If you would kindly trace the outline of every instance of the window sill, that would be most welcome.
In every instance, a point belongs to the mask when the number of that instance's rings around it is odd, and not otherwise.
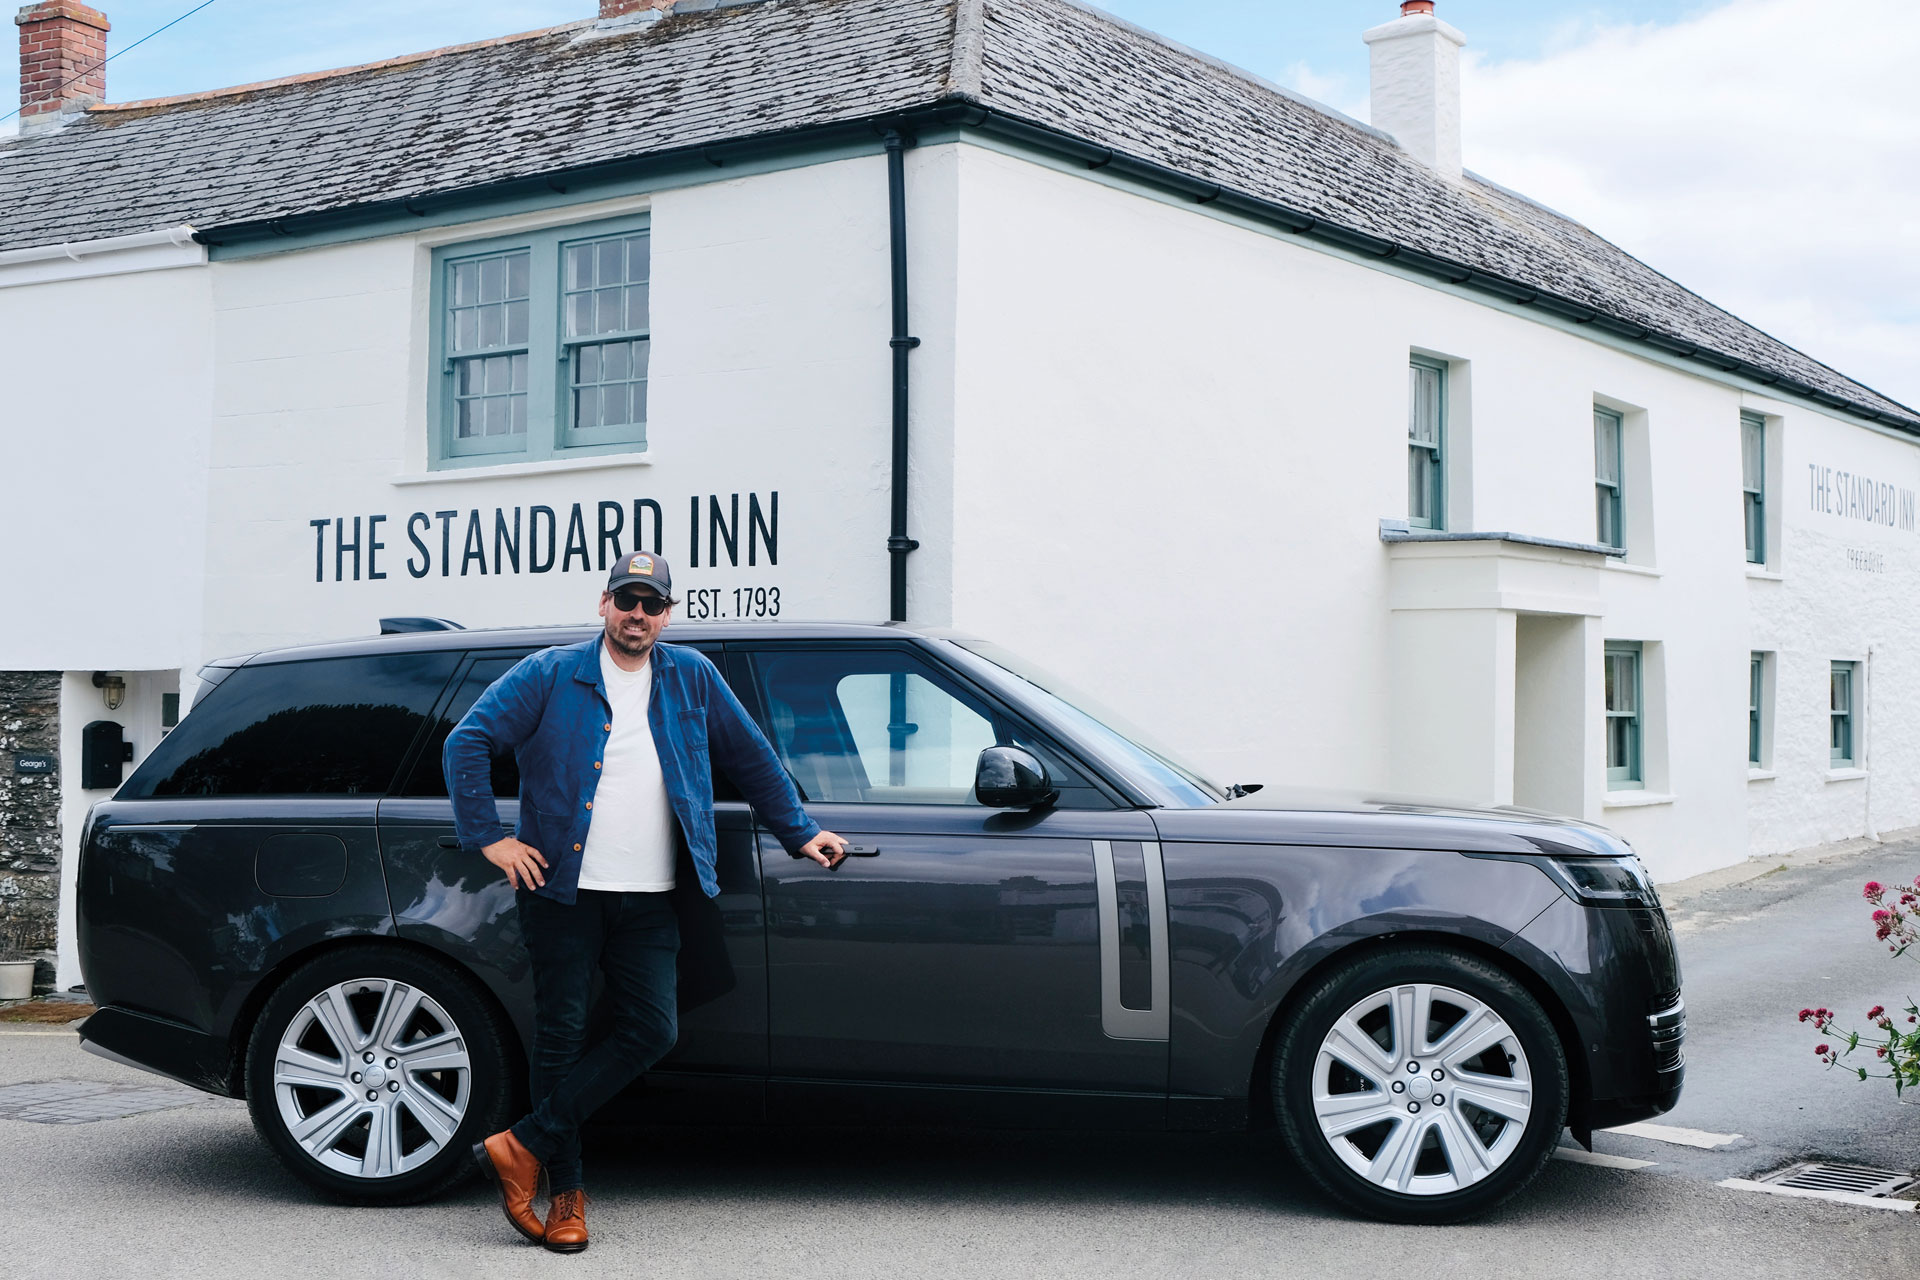
[[[1858,768],[1847,767],[1828,770],[1825,775],[1825,781],[1830,782],[1864,779],[1868,776],[1868,771]]]
[[[488,466],[464,467],[390,476],[389,484],[400,487],[447,482],[495,479],[519,476],[643,466],[649,466],[654,462],[651,450],[577,458],[566,458]]]
[[[1615,559],[1606,562],[1604,567],[1609,570],[1655,578],[1659,578],[1663,576],[1662,572],[1655,567],[1629,563]]]
[[[1677,798],[1671,794],[1637,790],[1623,790],[1604,793],[1603,800],[1603,808],[1620,808],[1643,807],[1670,804]]]
[[[1774,770],[1750,767],[1748,771],[1748,781],[1752,782],[1757,781],[1776,779],[1777,774]]]
[[[1746,576],[1752,580],[1761,581],[1784,582],[1784,575],[1780,572],[1768,570],[1762,567],[1749,565],[1746,570]]]

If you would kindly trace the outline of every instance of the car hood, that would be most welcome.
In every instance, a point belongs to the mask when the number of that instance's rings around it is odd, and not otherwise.
[[[1268,787],[1252,794],[1203,808],[1154,810],[1153,816],[1163,841],[1415,849],[1573,856],[1631,856],[1629,844],[1607,829],[1573,818],[1511,806],[1479,807],[1443,800],[1372,793]]]

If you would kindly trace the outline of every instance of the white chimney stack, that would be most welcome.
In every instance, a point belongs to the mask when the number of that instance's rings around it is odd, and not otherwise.
[[[1407,0],[1401,6],[1402,17],[1364,32],[1363,38],[1370,48],[1372,125],[1392,135],[1404,150],[1450,179],[1459,179],[1462,175],[1459,52],[1466,38],[1455,28],[1435,17],[1433,0]]]

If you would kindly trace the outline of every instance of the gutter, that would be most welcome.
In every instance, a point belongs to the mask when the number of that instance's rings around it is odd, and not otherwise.
[[[208,256],[193,227],[182,225],[155,231],[58,244],[0,251],[0,287],[204,264]]]
[[[653,152],[646,155],[468,188],[211,227],[194,233],[202,245],[224,246],[360,227],[393,219],[451,212],[488,201],[564,193],[682,167],[723,167],[746,159],[819,147],[871,145],[876,134],[970,128],[1130,179],[1361,256],[1390,260],[1405,269],[1513,304],[1536,307],[1577,324],[1590,324],[1611,334],[1811,402],[1920,438],[1920,416],[1895,412],[1817,388],[1791,376],[1600,311],[1582,302],[1329,221],[1280,203],[1200,179],[1163,165],[983,105],[957,93],[924,106],[843,122]]]

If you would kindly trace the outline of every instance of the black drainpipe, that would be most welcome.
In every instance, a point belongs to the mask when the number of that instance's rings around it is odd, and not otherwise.
[[[907,536],[909,396],[909,352],[921,342],[908,333],[908,309],[904,172],[904,148],[909,144],[898,129],[887,129],[884,138],[888,167],[892,319],[892,479],[891,532],[886,544],[890,557],[890,620],[905,621],[907,596],[906,558],[920,543]]]

